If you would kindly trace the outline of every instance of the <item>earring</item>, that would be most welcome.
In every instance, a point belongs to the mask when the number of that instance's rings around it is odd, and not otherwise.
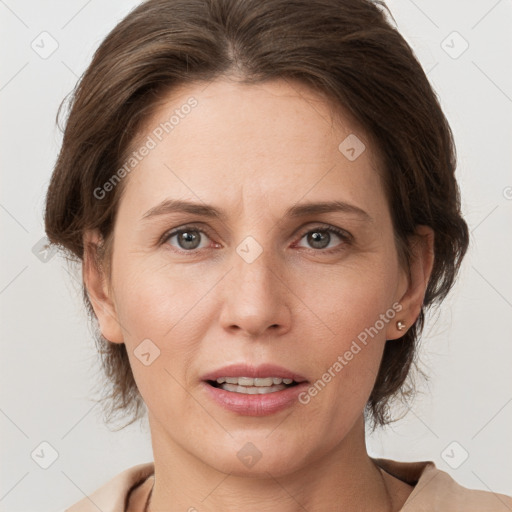
[[[396,324],[397,328],[399,331],[403,331],[406,327],[406,324],[403,322],[399,320]]]

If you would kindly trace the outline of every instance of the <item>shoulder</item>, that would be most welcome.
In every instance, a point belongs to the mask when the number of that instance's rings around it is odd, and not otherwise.
[[[493,492],[468,489],[460,485],[447,473],[438,469],[432,461],[410,462],[400,462],[387,459],[374,459],[376,464],[391,475],[413,486],[413,490],[402,507],[400,512],[508,512],[512,509],[512,497]],[[99,508],[103,512],[124,512],[131,490],[155,473],[153,462],[134,466],[125,470],[114,477],[101,487],[66,510],[66,512],[96,512]]]
[[[123,471],[111,479],[101,487],[85,497],[81,500],[68,508],[65,512],[97,512],[99,509],[103,512],[124,512],[129,495],[132,489],[145,480],[154,473],[154,463],[150,462],[131,467]]]
[[[512,508],[512,497],[493,492],[469,489],[459,484],[447,473],[437,468],[433,461],[409,462],[400,462],[387,459],[374,459],[375,463],[385,471],[415,487],[399,512],[435,512],[439,511],[462,512],[510,512]]]

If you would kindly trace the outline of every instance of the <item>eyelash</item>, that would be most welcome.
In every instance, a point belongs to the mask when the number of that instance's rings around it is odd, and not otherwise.
[[[328,249],[323,249],[305,248],[316,253],[329,254],[341,251],[346,244],[352,243],[353,237],[346,231],[330,225],[318,225],[303,232],[299,238],[299,242],[307,234],[318,231],[323,232],[333,233],[341,239],[343,243],[334,248]],[[159,243],[162,245],[170,240],[172,237],[188,230],[198,232],[207,235],[211,240],[212,237],[207,229],[199,227],[193,224],[186,224],[163,234]],[[185,250],[174,247],[171,250],[182,254],[195,255],[200,251],[204,249],[199,249]]]

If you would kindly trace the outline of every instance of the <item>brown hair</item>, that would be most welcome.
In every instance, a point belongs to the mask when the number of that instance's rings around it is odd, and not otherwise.
[[[123,164],[128,150],[141,127],[155,109],[162,94],[193,81],[209,81],[221,76],[235,75],[240,82],[251,84],[281,78],[299,81],[342,107],[361,125],[379,153],[398,246],[407,263],[407,238],[419,224],[432,227],[435,233],[435,261],[421,312],[416,322],[402,338],[386,343],[380,370],[366,408],[376,425],[391,421],[387,405],[391,398],[404,393],[406,378],[415,359],[416,341],[423,327],[425,309],[447,296],[468,245],[468,228],[460,214],[459,192],[455,178],[456,156],[452,133],[431,85],[408,44],[386,18],[384,2],[365,0],[149,0],[140,5],[115,27],[98,48],[91,63],[73,92],[62,147],[48,188],[45,222],[47,238],[80,263],[86,249],[83,244],[84,230],[98,228],[105,242],[96,262],[108,271],[111,237],[124,180],[102,199],[97,199],[93,190],[103,186]],[[96,339],[110,387],[104,398],[109,407],[109,419],[117,412],[133,412],[131,423],[141,416],[143,404],[131,371],[124,344],[109,343],[96,328]],[[84,286],[84,300],[92,319],[95,315]]]

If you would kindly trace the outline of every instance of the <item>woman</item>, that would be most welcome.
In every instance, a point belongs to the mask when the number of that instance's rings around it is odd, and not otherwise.
[[[75,92],[60,155],[48,190],[46,216],[47,237],[83,262],[84,298],[98,325],[100,350],[111,386],[110,412],[131,412],[134,420],[147,408],[155,462],[129,468],[69,511],[229,511],[234,510],[325,511],[510,510],[512,499],[503,495],[465,489],[430,462],[405,463],[369,457],[365,445],[365,420],[376,426],[390,422],[389,400],[402,394],[427,309],[447,296],[468,245],[468,229],[460,214],[452,134],[430,84],[408,45],[386,19],[381,5],[364,0],[149,0],[127,16],[103,42]]]

